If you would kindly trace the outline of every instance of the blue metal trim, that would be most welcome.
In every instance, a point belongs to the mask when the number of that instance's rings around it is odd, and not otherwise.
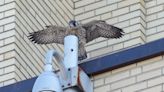
[[[125,66],[129,64],[136,63],[136,62],[140,62],[146,59],[151,58],[158,55],[164,54],[164,38],[161,39],[153,42],[151,42],[146,44],[133,48],[116,53],[99,58],[92,60],[91,61],[80,64],[80,66],[87,74],[91,75],[100,73],[114,69]],[[35,79],[36,81],[36,76],[35,78],[30,79],[7,86],[3,87],[0,88],[0,92],[31,92],[31,90],[33,86]]]
[[[148,43],[137,47],[126,50],[116,53],[106,56],[96,59],[90,61],[82,64],[80,66],[87,74],[91,75],[100,73],[114,69],[125,66],[129,64],[130,64],[142,61],[146,59],[151,58],[154,56],[161,54],[164,54],[164,38],[153,42]]]
[[[19,82],[11,85],[5,86],[0,88],[0,92],[33,92],[31,91],[33,86],[36,79],[36,77],[31,79],[30,79]]]

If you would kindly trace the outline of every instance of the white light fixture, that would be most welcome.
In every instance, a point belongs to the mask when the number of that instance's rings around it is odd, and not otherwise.
[[[37,78],[33,87],[33,88],[32,92],[63,92],[61,86],[61,84],[60,84],[58,76],[53,72],[52,65],[52,60],[53,56],[56,56],[57,55],[56,51],[52,50],[50,50],[46,55],[45,65],[44,68],[44,72]]]

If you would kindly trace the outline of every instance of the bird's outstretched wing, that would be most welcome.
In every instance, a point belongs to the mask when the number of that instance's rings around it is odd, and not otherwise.
[[[82,25],[82,26],[86,31],[86,42],[92,41],[93,40],[99,37],[110,38],[118,38],[122,37],[123,33],[124,33],[122,29],[116,27],[108,24],[104,21],[100,20],[96,20],[92,21],[88,23]]]
[[[31,33],[30,32],[29,39],[35,43],[39,44],[43,44],[56,43],[63,44],[64,43],[63,39],[64,41],[64,36],[66,32],[67,28],[66,27],[54,26],[47,26],[47,28],[46,29]]]

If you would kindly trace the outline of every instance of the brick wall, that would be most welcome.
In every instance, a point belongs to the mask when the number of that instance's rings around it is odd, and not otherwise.
[[[93,75],[94,92],[131,92],[162,92],[164,91],[163,87],[164,79],[164,71],[163,73],[164,67],[164,56],[162,55],[157,57],[156,57],[146,60],[142,62],[130,65],[122,68],[116,69],[112,71],[101,74],[94,76]]]
[[[142,0],[82,0],[80,1],[76,1],[75,4],[75,19],[81,21],[79,22],[85,23],[91,20],[97,19],[106,20],[106,22],[112,25],[114,25],[123,29],[124,29],[125,33],[126,33],[124,37],[121,39],[106,39],[100,38],[93,41],[86,46],[88,53],[88,55],[90,58],[113,52],[120,50],[124,48],[127,48],[140,45],[146,42],[146,23],[145,19],[146,15],[145,2]]]
[[[14,57],[15,53],[14,49],[15,45],[14,43],[15,39],[14,35],[15,35],[16,30],[14,29],[15,25],[14,20],[15,22],[15,8],[14,10],[15,6],[15,2],[13,2],[10,0],[5,0],[7,1],[1,0],[0,1],[0,79],[1,83],[0,81],[0,86],[7,85],[16,81],[16,75],[15,70],[16,66],[15,65],[16,59]]]
[[[29,40],[27,36],[28,36],[30,32],[41,30],[47,25],[56,25],[67,26],[67,22],[72,19],[73,19],[73,6],[74,6],[72,1],[68,1],[62,0],[64,1],[48,0],[16,0],[0,0],[0,86],[3,86],[11,84],[16,82],[34,77],[40,74],[42,70],[43,66],[44,56],[45,52],[49,49],[55,48],[58,52],[63,53],[63,47],[56,44],[42,45],[42,46],[35,44],[30,41]],[[56,64],[57,63],[53,63],[54,68],[57,69]]]
[[[42,70],[45,52],[51,48],[55,48],[59,52],[63,53],[63,46],[55,44],[43,45],[42,46],[35,44],[31,43],[27,37],[28,33],[43,29],[47,25],[56,25],[67,26],[68,21],[72,19],[78,20],[82,23],[85,23],[91,20],[98,19],[106,20],[107,23],[114,25],[121,28],[125,31],[125,35],[120,39],[107,39],[101,38],[94,40],[86,45],[86,47],[88,54],[88,59],[92,58],[96,58],[104,55],[109,54],[126,49],[159,39],[164,37],[164,0],[27,0],[7,0],[0,0],[0,64],[0,86],[2,86],[17,82],[18,81],[23,80],[39,75]],[[111,71],[98,75],[92,77],[93,81],[94,87],[95,92],[136,92],[161,92],[163,90],[163,81],[159,81],[163,79],[163,63],[164,61],[163,56],[159,56],[148,60]],[[57,67],[56,63],[53,63],[55,69]]]

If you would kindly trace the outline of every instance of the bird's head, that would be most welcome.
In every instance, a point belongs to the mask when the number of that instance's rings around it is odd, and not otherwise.
[[[72,19],[69,23],[70,28],[71,27],[75,27],[79,25],[77,21],[73,20]]]

